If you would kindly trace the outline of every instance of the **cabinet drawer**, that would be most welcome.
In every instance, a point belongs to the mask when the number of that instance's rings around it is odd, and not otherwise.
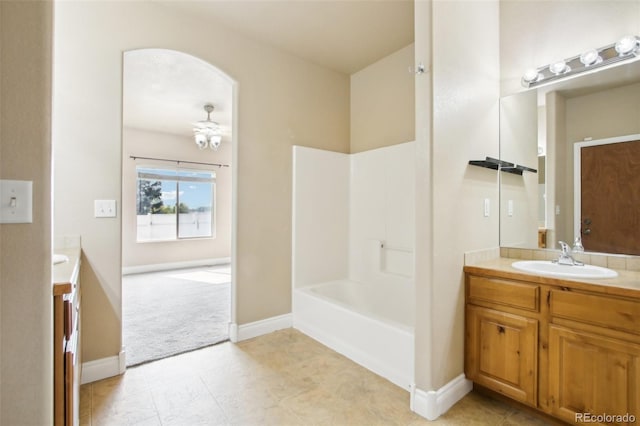
[[[488,302],[537,312],[539,309],[539,286],[537,285],[493,278],[489,278],[470,275],[468,278],[468,301],[472,303],[483,302]]]
[[[640,334],[640,302],[618,298],[571,291],[551,290],[551,314],[556,317],[564,318],[636,334]]]

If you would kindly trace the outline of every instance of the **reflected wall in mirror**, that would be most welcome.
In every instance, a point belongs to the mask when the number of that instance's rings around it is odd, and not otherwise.
[[[537,175],[525,172],[522,176],[500,173],[500,244],[504,247],[537,248],[557,248],[557,240],[573,243],[576,237],[582,237],[586,250],[611,253],[640,254],[640,218],[631,215],[640,215],[640,189],[626,182],[618,183],[606,190],[598,189],[600,194],[611,192],[617,194],[619,200],[625,200],[626,206],[620,216],[610,215],[606,220],[607,231],[602,223],[596,224],[581,211],[581,197],[575,190],[581,188],[580,181],[595,173],[594,168],[583,163],[578,175],[574,177],[575,164],[582,156],[576,144],[589,145],[583,142],[624,137],[628,140],[640,140],[640,61],[615,67],[502,98],[500,126],[500,158],[512,162],[539,169]],[[637,246],[630,249],[608,238],[614,234],[632,236]],[[640,158],[629,150],[627,167],[631,174],[640,174]],[[607,238],[607,244],[590,247],[590,241],[600,230]],[[604,174],[597,182],[613,180],[619,168],[614,168]],[[596,193],[596,203],[602,207],[612,202]],[[609,154],[598,153],[595,158],[607,158]]]

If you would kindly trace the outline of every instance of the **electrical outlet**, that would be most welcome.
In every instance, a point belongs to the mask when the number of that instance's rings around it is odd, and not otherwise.
[[[94,200],[94,214],[96,218],[103,218],[116,217],[116,200]]]

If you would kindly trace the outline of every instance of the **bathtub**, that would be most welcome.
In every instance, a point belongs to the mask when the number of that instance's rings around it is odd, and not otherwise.
[[[346,280],[337,280],[294,289],[293,300],[293,326],[297,329],[397,385],[408,390],[414,379],[414,299],[412,286],[378,282],[374,284],[370,284]]]

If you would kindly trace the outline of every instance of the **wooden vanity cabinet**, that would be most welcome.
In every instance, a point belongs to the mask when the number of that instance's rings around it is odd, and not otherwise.
[[[487,277],[467,276],[467,284],[465,374],[468,378],[481,385],[532,406],[537,406],[538,338],[539,322],[536,315],[539,303],[539,286]]]
[[[621,295],[610,294],[612,289],[595,285],[573,287],[562,281],[533,277],[529,280],[466,271],[466,318],[465,373],[469,379],[482,386],[538,409],[569,423],[580,423],[580,415],[634,415],[637,422],[640,417],[640,291],[635,298],[631,291]],[[609,424],[632,425],[611,417]]]
[[[80,291],[77,272],[69,282],[54,283],[53,290],[54,332],[54,426],[71,426],[79,424],[80,353]]]
[[[608,414],[640,414],[640,345],[583,331],[550,325],[549,360],[549,400],[552,414],[566,421],[574,422],[577,413]],[[613,424],[627,424],[620,421]]]
[[[566,421],[574,422],[577,413],[608,414],[631,414],[640,418],[640,301],[625,298],[593,294],[577,290],[563,289],[550,289],[549,357],[549,407],[552,414]],[[628,424],[624,422],[613,422],[613,424]]]
[[[535,406],[537,398],[537,353],[538,321],[527,317],[502,312],[491,309],[470,305],[466,308],[468,337],[467,342],[467,377],[479,384],[497,391],[516,400]]]

